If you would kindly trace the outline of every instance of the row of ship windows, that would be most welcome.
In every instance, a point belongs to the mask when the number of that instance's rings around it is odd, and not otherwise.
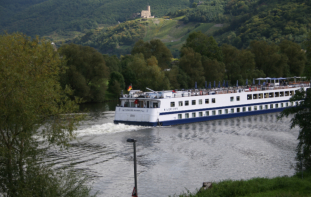
[[[273,92],[267,93],[251,94],[247,94],[247,100],[258,99],[269,98],[278,97],[289,96],[293,96],[295,92],[293,91],[285,91],[283,92]],[[185,101],[178,101],[178,106],[189,106],[189,101],[187,100]],[[196,100],[191,100],[191,105],[196,105]],[[199,99],[198,102],[199,105],[203,104],[203,100],[201,99]],[[170,107],[175,107],[175,102],[171,102],[170,105]],[[214,98],[212,98],[211,101],[211,103],[216,103],[216,99]],[[236,96],[236,101],[240,101],[240,96]],[[209,104],[209,99],[205,99],[205,104]],[[234,101],[234,97],[230,97],[230,101],[232,102]]]
[[[263,110],[277,108],[289,107],[290,106],[298,105],[298,102],[293,103],[285,102],[287,103],[282,103],[265,105],[253,106],[238,108],[234,108],[217,110],[213,110],[202,112],[197,112],[181,114],[178,114],[178,119],[189,118],[191,113],[191,118],[207,116],[214,115],[220,115],[224,114],[235,113],[251,111]]]
[[[296,93],[293,91],[285,91],[283,92],[271,92],[267,93],[251,94],[247,94],[247,100],[258,99],[268,98],[281,97],[288,96],[292,96]],[[234,97],[230,97],[230,101],[234,101]]]
[[[182,105],[186,106],[189,106],[189,102],[187,99],[186,101],[182,102],[184,101],[178,101],[178,106],[184,106]],[[196,100],[191,100],[191,105],[196,105]],[[199,105],[203,104],[203,100],[201,99],[199,99],[198,102]],[[171,102],[170,105],[170,107],[175,107],[175,102]],[[216,99],[214,98],[212,98],[211,101],[211,103],[216,103]],[[204,103],[207,104],[209,104],[209,100],[211,99],[205,99]]]

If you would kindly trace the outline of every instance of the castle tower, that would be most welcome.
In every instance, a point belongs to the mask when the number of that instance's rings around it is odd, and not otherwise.
[[[151,9],[149,5],[147,6],[147,10],[142,10],[141,13],[141,18],[154,18],[154,16],[151,16]]]

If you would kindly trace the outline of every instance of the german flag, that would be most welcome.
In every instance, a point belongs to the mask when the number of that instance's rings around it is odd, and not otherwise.
[[[132,89],[132,85],[129,86],[127,91],[130,91]]]

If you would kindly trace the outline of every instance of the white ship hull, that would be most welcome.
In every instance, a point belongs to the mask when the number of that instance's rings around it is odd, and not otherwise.
[[[144,93],[135,91],[120,98],[121,102],[121,106],[117,106],[115,112],[115,123],[131,124],[149,126],[164,126],[189,123],[212,120],[268,113],[279,112],[288,107],[294,106],[298,103],[290,103],[289,100],[292,95],[301,88],[307,89],[310,84],[302,84],[294,86],[281,86],[265,88],[267,87],[253,87],[251,90],[247,89],[222,89],[195,91],[190,92],[186,91],[179,91],[175,93],[171,91],[147,92]]]

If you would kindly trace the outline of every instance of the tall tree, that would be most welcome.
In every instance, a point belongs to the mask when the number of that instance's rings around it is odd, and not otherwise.
[[[285,54],[287,56],[288,60],[287,65],[288,63],[290,75],[293,76],[301,76],[302,74],[307,60],[306,59],[305,53],[298,44],[288,40],[283,40],[279,45],[281,53]]]
[[[199,31],[200,32],[194,32],[190,34],[189,35],[187,39],[185,44],[182,46],[185,47],[192,48],[194,51],[202,55],[203,56],[205,56],[212,60],[215,59],[218,61],[223,61],[223,55],[221,50],[218,46],[217,42],[215,40],[212,36],[208,36],[203,33]],[[181,52],[181,56],[183,56],[182,50]]]
[[[59,50],[61,55],[65,56],[67,60],[66,64],[68,68],[65,74],[62,75],[61,81],[63,86],[70,85],[74,91],[74,95],[84,99],[87,102],[99,102],[104,100],[104,98],[106,87],[106,82],[109,76],[109,70],[106,65],[104,60],[103,55],[93,48],[91,47],[72,44],[62,46]]]
[[[167,68],[170,66],[171,58],[173,57],[171,53],[171,52],[161,40],[157,39],[154,39],[149,42],[145,42],[142,40],[137,41],[134,46],[131,53],[132,55],[141,53],[143,54],[145,59],[147,60],[148,59],[152,57],[150,56],[155,56],[158,62],[159,67],[163,69]]]
[[[293,107],[289,108],[288,108],[281,112],[280,118],[284,117],[288,117],[290,115],[294,115],[292,119],[291,120],[291,128],[298,126],[300,129],[298,137],[298,144],[296,150],[296,157],[298,166],[299,166],[301,161],[306,170],[307,170],[311,169],[311,92],[309,88],[306,93],[303,89],[300,91],[296,91],[295,95],[290,99],[290,102],[294,102],[299,104]]]
[[[201,59],[201,55],[193,50],[192,48],[183,47],[181,51],[181,53],[184,55],[180,58],[179,65],[180,69],[184,71],[189,77],[187,83],[188,87],[194,87],[195,82],[197,82],[198,86],[203,86],[205,80],[204,73],[204,69],[202,65]]]
[[[60,173],[60,178],[53,169],[39,161],[45,156],[46,150],[41,148],[47,145],[57,145],[65,147],[74,136],[73,130],[81,118],[79,115],[64,115],[78,110],[77,100],[71,101],[67,95],[73,92],[69,89],[62,89],[59,80],[59,74],[65,70],[63,59],[54,50],[50,43],[39,38],[31,39],[21,34],[10,34],[0,35],[0,150],[0,195],[9,197],[22,196],[89,196],[89,189],[74,177]]]
[[[111,73],[110,76],[108,87],[108,91],[115,95],[116,96],[120,94],[122,89],[123,91],[125,88],[124,78],[121,73],[115,71]]]
[[[202,63],[204,70],[204,75],[206,80],[211,81],[221,81],[223,78],[224,80],[225,70],[225,65],[223,62],[219,62],[215,59],[212,60],[208,58],[205,56],[203,56],[202,59]]]
[[[268,44],[267,42],[263,41],[252,41],[250,44],[251,52],[255,55],[255,59],[256,65],[259,70],[263,70],[266,75],[270,77],[285,77],[288,72],[288,67],[287,63],[288,59],[286,55],[284,54],[280,54],[279,52],[280,50],[278,46],[274,44]]]

